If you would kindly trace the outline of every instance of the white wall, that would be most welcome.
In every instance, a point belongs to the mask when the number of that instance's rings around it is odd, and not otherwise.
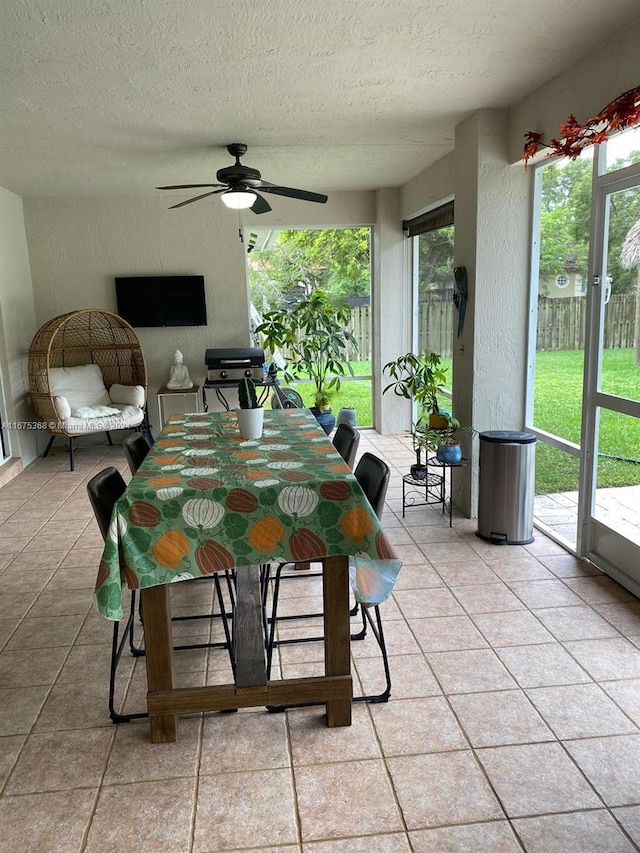
[[[204,327],[153,329],[137,329],[149,371],[149,414],[156,431],[159,423],[154,392],[166,383],[176,347],[182,351],[194,383],[201,383],[205,375],[204,351],[209,347],[245,346],[249,344],[248,302],[244,245],[239,238],[239,218],[237,212],[226,209],[216,198],[172,211],[166,207],[179,199],[160,194],[150,197],[27,199],[24,205],[38,326],[52,317],[79,308],[116,309],[114,275],[201,274],[205,277],[208,325]],[[280,228],[370,224],[375,220],[374,193],[335,193],[325,206],[277,198],[272,212],[258,217],[248,211],[242,214],[246,235],[254,225]]]
[[[21,197],[0,188],[0,374],[4,395],[4,405],[6,420],[9,424],[36,422],[28,400],[28,351],[36,327],[31,277]],[[16,457],[21,457],[25,466],[36,457],[36,435],[33,431],[10,428],[8,432],[9,454]]]

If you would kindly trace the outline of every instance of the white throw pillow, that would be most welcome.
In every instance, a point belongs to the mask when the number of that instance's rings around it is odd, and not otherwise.
[[[54,403],[58,417],[60,421],[64,421],[71,416],[71,409],[68,401],[66,397],[62,396],[55,396],[54,399]]]
[[[129,386],[117,383],[113,383],[109,390],[109,395],[112,402],[117,404],[130,405],[140,408],[144,408],[145,398],[145,392],[144,387],[139,385]]]
[[[88,364],[65,368],[50,368],[49,373],[49,384],[52,395],[66,397],[71,411],[86,406],[108,406],[111,401],[103,380],[102,372],[98,364]]]

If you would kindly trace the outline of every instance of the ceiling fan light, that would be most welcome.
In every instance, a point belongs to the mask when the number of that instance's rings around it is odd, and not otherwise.
[[[235,209],[246,209],[251,207],[256,200],[257,196],[254,192],[243,189],[231,189],[224,192],[221,197],[223,202],[228,208]]]

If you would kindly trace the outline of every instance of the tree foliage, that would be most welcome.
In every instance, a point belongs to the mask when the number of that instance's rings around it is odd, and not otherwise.
[[[593,162],[591,158],[584,157],[573,161],[558,161],[543,168],[540,226],[540,280],[553,279],[573,265],[576,272],[584,277],[588,275],[589,235],[591,211],[591,189]],[[607,275],[612,279],[612,292],[619,294],[633,292],[636,286],[636,270],[624,270],[620,260],[620,251],[629,230],[640,217],[640,191],[635,187],[614,193],[610,197],[609,211]],[[612,170],[619,169],[631,163],[640,161],[640,152],[632,152],[627,158],[617,160],[612,166]]]
[[[284,230],[279,233],[275,245],[271,248],[250,255],[249,272],[249,281],[252,298],[259,311],[263,312],[288,302],[294,303],[303,296],[307,296],[320,287],[332,297],[368,296],[370,291],[370,232],[368,228],[347,228],[339,229]]]

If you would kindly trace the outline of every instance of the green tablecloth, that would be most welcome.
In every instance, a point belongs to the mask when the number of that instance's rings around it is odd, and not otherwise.
[[[377,603],[387,597],[401,565],[356,480],[308,410],[267,410],[261,439],[244,440],[240,437],[234,412],[176,415],[171,417],[115,508],[100,565],[95,593],[98,611],[110,620],[123,618],[123,587],[142,588],[189,579],[238,566],[276,562],[314,560],[324,556],[345,555],[352,556],[352,583],[358,588],[360,600]]]

